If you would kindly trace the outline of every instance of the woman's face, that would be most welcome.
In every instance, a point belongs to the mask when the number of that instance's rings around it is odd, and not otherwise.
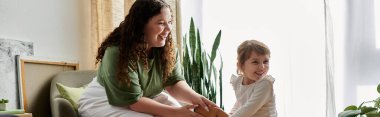
[[[269,69],[269,62],[270,56],[268,55],[259,55],[255,52],[251,52],[251,54],[249,58],[240,66],[240,70],[243,72],[244,76],[245,79],[248,84],[252,83],[256,81],[262,77],[266,75]]]
[[[171,30],[172,20],[171,13],[169,8],[162,8],[160,14],[154,16],[149,20],[144,29],[144,39],[145,41],[148,45],[148,49],[152,48],[153,47],[163,47],[165,44],[165,42]]]

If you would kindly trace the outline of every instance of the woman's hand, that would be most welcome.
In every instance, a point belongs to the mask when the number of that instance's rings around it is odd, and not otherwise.
[[[194,110],[194,112],[199,113],[199,114],[204,116],[205,117],[228,117],[228,114],[224,112],[221,108],[217,107],[209,107],[209,111],[205,110],[205,108],[200,107],[196,107]]]
[[[192,104],[193,105],[198,105],[202,107],[207,109],[208,106],[212,107],[216,107],[216,105],[214,103],[203,96],[197,93],[189,87],[187,83],[184,81],[180,81],[175,84],[176,85],[166,87],[166,89],[169,93],[172,96],[178,100],[183,102]]]
[[[156,101],[152,99],[144,97],[141,97],[137,102],[133,104],[128,106],[129,108],[130,109],[137,112],[145,113],[161,117],[204,117],[199,114],[192,111],[198,105],[188,105],[181,107],[177,107],[163,104]]]
[[[192,111],[190,111],[196,107],[198,106],[196,105],[187,105],[182,107],[176,108],[174,109],[173,113],[168,113],[163,117],[203,117],[203,116],[199,114]]]
[[[194,96],[190,98],[192,103],[192,104],[201,106],[202,107],[208,110],[209,107],[217,107],[216,103],[215,105],[214,103],[203,96],[197,93],[196,93],[191,96]]]

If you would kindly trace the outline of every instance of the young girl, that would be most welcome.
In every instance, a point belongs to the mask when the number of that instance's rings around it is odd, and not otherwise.
[[[270,49],[264,44],[256,40],[248,40],[240,44],[237,51],[238,57],[237,56],[238,61],[237,64],[238,72],[237,70],[239,76],[232,75],[231,81],[237,100],[234,105],[230,113],[231,117],[277,117],[277,113],[276,109],[275,98],[273,87],[274,80],[273,76],[267,75],[269,69]]]

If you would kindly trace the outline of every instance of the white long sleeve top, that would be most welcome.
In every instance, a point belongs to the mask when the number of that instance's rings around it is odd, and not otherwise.
[[[272,76],[268,75],[261,78],[254,83],[247,85],[242,85],[243,77],[241,76],[232,75],[230,83],[231,83],[235,92],[235,95],[237,100],[234,105],[230,113],[230,117],[277,117],[277,113],[276,109],[275,98],[273,87],[274,81],[275,80]]]

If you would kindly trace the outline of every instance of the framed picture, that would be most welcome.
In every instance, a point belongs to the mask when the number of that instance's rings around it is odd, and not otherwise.
[[[16,109],[18,108],[17,91],[17,83],[16,66],[15,55],[32,56],[33,56],[33,43],[31,42],[5,38],[0,37],[0,98],[8,99],[9,101],[7,104],[7,109]]]
[[[29,56],[16,56],[17,70],[18,88],[19,108],[25,110],[25,112],[31,113],[35,116],[51,116],[50,101],[50,93],[51,81],[55,74],[64,71],[74,70],[78,70],[79,66],[78,62],[67,61],[61,60],[43,59]]]

